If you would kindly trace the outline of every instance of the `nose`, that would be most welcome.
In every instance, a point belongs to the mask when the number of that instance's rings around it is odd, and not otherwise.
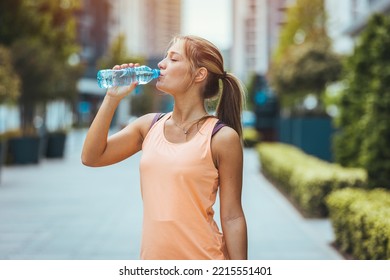
[[[165,58],[161,60],[158,64],[158,68],[160,69],[164,69],[165,67]]]

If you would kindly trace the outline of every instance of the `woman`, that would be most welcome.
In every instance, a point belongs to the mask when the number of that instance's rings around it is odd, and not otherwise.
[[[192,35],[173,38],[165,58],[158,65],[161,71],[156,86],[159,90],[174,96],[174,111],[162,116],[158,114],[149,114],[142,116],[114,135],[108,137],[110,123],[119,102],[135,88],[136,84],[108,89],[103,102],[87,134],[82,153],[82,162],[89,166],[105,166],[119,162],[142,150],[142,156],[140,166],[142,195],[144,206],[144,217],[141,250],[141,259],[247,259],[247,238],[246,223],[241,203],[243,155],[241,141],[242,130],[240,117],[242,108],[243,91],[238,80],[232,75],[224,72],[222,56],[216,47],[207,40]],[[217,118],[209,115],[205,108],[205,100],[219,95],[221,80],[222,88],[216,115],[224,124],[219,123]],[[219,188],[222,234],[213,219],[214,213],[212,208]],[[131,63],[113,67],[117,69],[136,66]]]

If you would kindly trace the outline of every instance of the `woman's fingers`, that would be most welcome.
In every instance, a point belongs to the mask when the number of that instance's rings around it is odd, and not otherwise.
[[[139,63],[125,63],[120,65],[116,65],[112,68],[115,70],[127,68],[132,67],[138,67],[140,66]]]

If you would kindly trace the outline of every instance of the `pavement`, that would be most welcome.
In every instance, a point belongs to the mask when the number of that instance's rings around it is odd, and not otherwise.
[[[139,181],[139,167],[140,153],[116,165],[100,168],[91,168],[81,165],[80,154],[86,130],[75,130],[68,137],[65,157],[61,159],[42,159],[38,165],[4,166],[1,171],[0,182],[0,260],[114,260],[139,259],[142,221],[142,204]],[[338,260],[343,258],[331,245],[334,239],[332,228],[328,219],[305,219],[274,186],[261,174],[258,156],[254,149],[244,149],[244,180],[242,200],[248,227],[249,259],[256,260]],[[217,224],[219,214],[217,201],[215,207]]]

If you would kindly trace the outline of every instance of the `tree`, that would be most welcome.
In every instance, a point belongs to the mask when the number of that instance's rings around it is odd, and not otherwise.
[[[342,67],[341,64],[340,59],[336,54],[332,53],[326,45],[319,44],[316,42],[306,42],[301,45],[290,48],[288,53],[285,55],[283,63],[277,64],[274,70],[272,83],[276,92],[290,95],[294,98],[302,98],[308,94],[312,94],[316,95],[317,99],[321,101],[321,96],[329,82],[337,81],[340,76]]]
[[[321,104],[322,95],[328,83],[339,79],[342,67],[340,61],[340,57],[332,52],[330,46],[330,40],[327,35],[325,25],[326,19],[323,0],[297,0],[296,5],[289,8],[287,14],[287,23],[283,28],[281,32],[281,38],[270,68],[269,75],[271,85],[275,92],[280,96],[283,107],[293,107],[296,102],[301,103],[303,98],[309,94],[314,94],[319,102],[317,110],[320,114],[324,114],[324,109]]]
[[[8,102],[15,102],[20,94],[20,78],[16,73],[14,68],[12,64],[11,56],[11,52],[5,47],[0,45],[0,104]]]
[[[46,46],[38,38],[26,38],[18,40],[12,45],[13,61],[16,71],[20,76],[22,81],[21,94],[19,100],[22,124],[22,130],[26,133],[34,133],[32,123],[35,113],[36,106],[41,102],[45,102],[49,100],[59,78],[56,74],[59,72],[54,69],[57,65],[53,62],[55,59],[55,54],[52,48]]]
[[[367,26],[363,32],[353,54],[349,59],[346,68],[346,75],[345,79],[346,87],[342,94],[340,105],[341,112],[338,121],[340,132],[335,141],[336,160],[343,165],[364,167],[368,173],[370,187],[381,187],[390,188],[390,148],[389,144],[390,134],[390,56],[389,52],[390,46],[390,17],[377,14],[372,16]]]
[[[36,37],[47,45],[53,47],[60,59],[64,61],[68,60],[69,56],[80,49],[76,42],[76,25],[75,14],[81,7],[80,0],[69,0],[65,1],[51,0],[37,0],[33,1],[25,0],[3,0],[0,4],[0,41],[7,46],[12,45],[16,40],[28,37]]]
[[[52,88],[52,93],[48,99],[64,99],[70,101],[74,101],[78,94],[76,85],[77,81],[82,75],[84,67],[78,64],[74,65],[69,62],[70,57],[78,53],[80,47],[76,41],[77,29],[77,23],[74,15],[81,9],[81,5],[80,0],[41,0],[36,3],[35,9],[40,15],[39,19],[40,38],[45,44],[50,46],[55,51],[55,57],[53,57],[52,66],[53,75],[56,81]]]
[[[323,0],[297,0],[295,4],[287,9],[287,14],[286,25],[282,28],[278,45],[274,55],[274,62],[278,63],[283,61],[283,58],[290,47],[301,44],[307,41],[318,42],[321,44],[329,45],[329,39],[326,33],[326,19]]]
[[[31,130],[35,110],[38,104],[51,99],[62,98],[74,98],[77,94],[76,89],[77,76],[81,73],[79,68],[70,66],[68,62],[69,56],[78,51],[78,46],[76,42],[76,23],[74,14],[80,7],[79,0],[60,1],[56,0],[38,0],[34,1],[24,0],[3,0],[0,4],[0,42],[12,49],[13,64],[22,81],[21,95],[19,100],[21,105],[21,116],[24,130]],[[29,70],[23,67],[23,63],[29,66]]]

